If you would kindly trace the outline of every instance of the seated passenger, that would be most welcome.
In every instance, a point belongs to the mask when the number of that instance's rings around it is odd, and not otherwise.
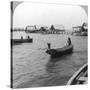
[[[68,42],[67,40],[69,46],[70,44],[71,46],[71,40],[69,36],[68,38]]]
[[[29,35],[28,37],[27,35],[27,39],[30,39]]]

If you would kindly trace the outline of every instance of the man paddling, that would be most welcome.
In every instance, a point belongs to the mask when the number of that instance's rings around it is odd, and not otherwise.
[[[51,43],[47,43],[48,47],[48,49],[51,49]]]

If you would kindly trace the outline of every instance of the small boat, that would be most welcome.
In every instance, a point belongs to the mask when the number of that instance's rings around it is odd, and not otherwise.
[[[87,68],[88,70],[88,65],[86,64],[84,64],[75,74],[71,77],[67,84],[68,85],[74,85],[83,84],[87,84],[88,78],[88,73]]]
[[[32,43],[33,39],[31,38],[29,39],[11,39],[11,45],[15,45],[25,43]]]
[[[45,52],[51,55],[51,58],[55,58],[60,57],[64,55],[69,54],[73,52],[73,45],[72,44],[70,45],[65,46],[62,48],[53,49],[49,49]]]

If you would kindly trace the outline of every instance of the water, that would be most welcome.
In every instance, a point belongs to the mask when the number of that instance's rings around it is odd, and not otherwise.
[[[74,36],[70,36],[73,44],[74,46],[74,50],[73,54],[72,54],[55,59],[56,60],[58,60],[58,62],[54,63],[50,62],[51,58],[50,59],[50,55],[46,54],[45,52],[47,49],[47,43],[50,42],[52,48],[63,47],[65,44],[66,46],[67,37],[69,36],[65,35],[54,35],[56,34],[50,35],[32,34],[25,34],[24,32],[18,33],[20,32],[14,32],[13,37],[14,38],[20,38],[20,36],[23,36],[25,39],[27,35],[28,35],[33,38],[33,43],[25,43],[18,45],[13,46],[13,84],[14,88],[23,88],[34,87],[51,86],[66,85],[67,82],[70,78],[83,64],[87,63],[87,37]]]

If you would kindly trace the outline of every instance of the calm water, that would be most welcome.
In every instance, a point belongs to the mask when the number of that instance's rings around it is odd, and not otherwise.
[[[74,50],[73,54],[71,54],[66,56],[60,57],[62,58],[57,58],[58,62],[54,63],[50,62],[51,59],[49,55],[44,52],[47,50],[47,42],[50,42],[52,48],[63,47],[65,44],[66,46],[67,36],[68,35],[50,35],[32,34],[26,34],[23,32],[20,33],[16,32],[13,34],[13,38],[20,38],[20,36],[23,36],[25,39],[27,35],[28,35],[33,38],[33,43],[26,43],[18,45],[13,46],[13,80],[14,88],[23,88],[32,87],[49,86],[55,86],[66,85],[67,82],[70,78],[81,66],[87,62],[87,37],[74,36],[70,36],[73,44],[74,46]]]

